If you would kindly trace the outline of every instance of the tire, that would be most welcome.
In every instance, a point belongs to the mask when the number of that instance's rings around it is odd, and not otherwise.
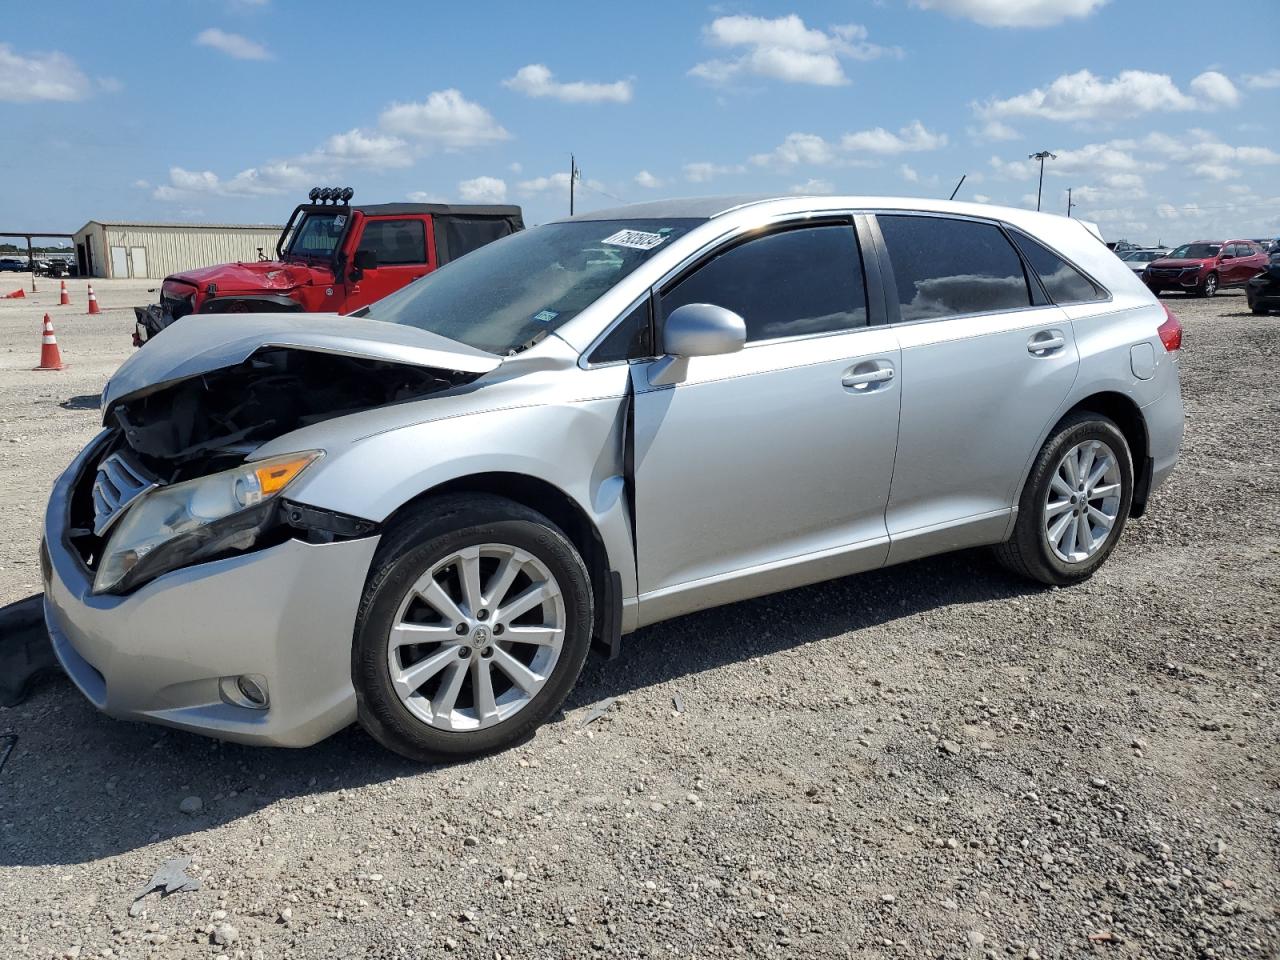
[[[1250,310],[1254,315],[1263,316],[1267,315],[1269,312],[1269,308],[1260,304],[1258,305],[1251,305]]]
[[[1196,295],[1203,298],[1213,297],[1217,292],[1219,288],[1219,280],[1217,274],[1211,272],[1196,290]]]
[[[414,761],[429,762],[489,753],[524,739],[560,708],[578,678],[591,644],[594,601],[587,567],[569,539],[545,516],[499,496],[455,493],[427,500],[387,531],[373,561],[354,627],[352,674],[361,726],[380,744]],[[517,614],[516,598],[533,596],[540,583],[547,598]],[[478,599],[473,610],[462,572],[476,556],[471,596]],[[513,640],[519,631],[539,642]],[[504,562],[517,571],[504,580]],[[501,618],[503,608],[516,615]]]
[[[1114,422],[1099,414],[1083,410],[1064,419],[1045,442],[1034,463],[1020,498],[1018,516],[1011,540],[994,548],[998,559],[1009,571],[1048,585],[1065,586],[1086,580],[1105,562],[1121,536],[1130,509],[1134,485],[1132,455],[1125,438]],[[1075,515],[1076,507],[1060,508],[1067,496],[1059,493],[1065,477],[1058,475],[1066,454],[1091,443],[1095,458],[1109,449],[1114,461],[1114,471],[1108,470],[1093,489],[1108,491],[1109,496],[1088,499],[1090,536],[1097,536],[1096,544],[1091,540],[1088,551],[1071,549],[1081,533],[1078,519],[1075,532],[1068,528],[1056,547],[1051,541],[1049,520],[1053,517],[1055,525]],[[1094,515],[1111,516],[1111,524],[1102,537],[1100,520],[1095,531]],[[1050,515],[1052,491],[1058,511]],[[1088,472],[1098,469],[1102,461],[1095,459]],[[1072,554],[1069,560],[1060,551]]]

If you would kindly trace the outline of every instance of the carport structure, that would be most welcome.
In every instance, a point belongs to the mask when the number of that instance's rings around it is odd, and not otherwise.
[[[20,237],[25,239],[28,253],[28,268],[31,273],[32,292],[36,291],[33,245],[33,238],[52,239],[65,239],[74,241],[75,234],[38,231],[34,232],[20,231],[9,231],[0,229],[0,238],[7,237]]]

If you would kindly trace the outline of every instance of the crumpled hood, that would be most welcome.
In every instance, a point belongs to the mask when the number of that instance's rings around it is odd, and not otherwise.
[[[104,419],[114,403],[128,396],[240,363],[263,347],[293,348],[426,367],[480,374],[494,370],[503,360],[499,357],[411,326],[333,314],[202,314],[175,322],[125,361],[111,378],[102,396]]]
[[[333,272],[322,264],[310,265],[295,262],[263,261],[259,262],[238,262],[185,271],[166,278],[192,284],[202,289],[210,282],[216,283],[220,295],[225,293],[270,291],[277,292],[290,290],[307,283],[328,284],[333,282]]]

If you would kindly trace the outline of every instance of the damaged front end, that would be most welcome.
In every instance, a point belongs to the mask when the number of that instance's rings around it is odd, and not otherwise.
[[[482,373],[278,345],[261,345],[240,362],[112,397],[109,388],[102,435],[71,490],[68,540],[94,579],[95,593],[127,593],[169,571],[298,538],[317,543],[369,536],[377,524],[290,501],[286,496],[290,483],[322,462],[324,450],[306,450],[267,459],[253,459],[254,452],[266,442],[308,425],[386,405],[416,400],[470,383]]]

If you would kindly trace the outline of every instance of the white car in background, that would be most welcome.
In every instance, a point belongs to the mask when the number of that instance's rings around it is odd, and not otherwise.
[[[1139,276],[1143,273],[1147,265],[1154,261],[1166,256],[1169,251],[1163,248],[1154,248],[1129,251],[1121,255],[1121,259]]]

